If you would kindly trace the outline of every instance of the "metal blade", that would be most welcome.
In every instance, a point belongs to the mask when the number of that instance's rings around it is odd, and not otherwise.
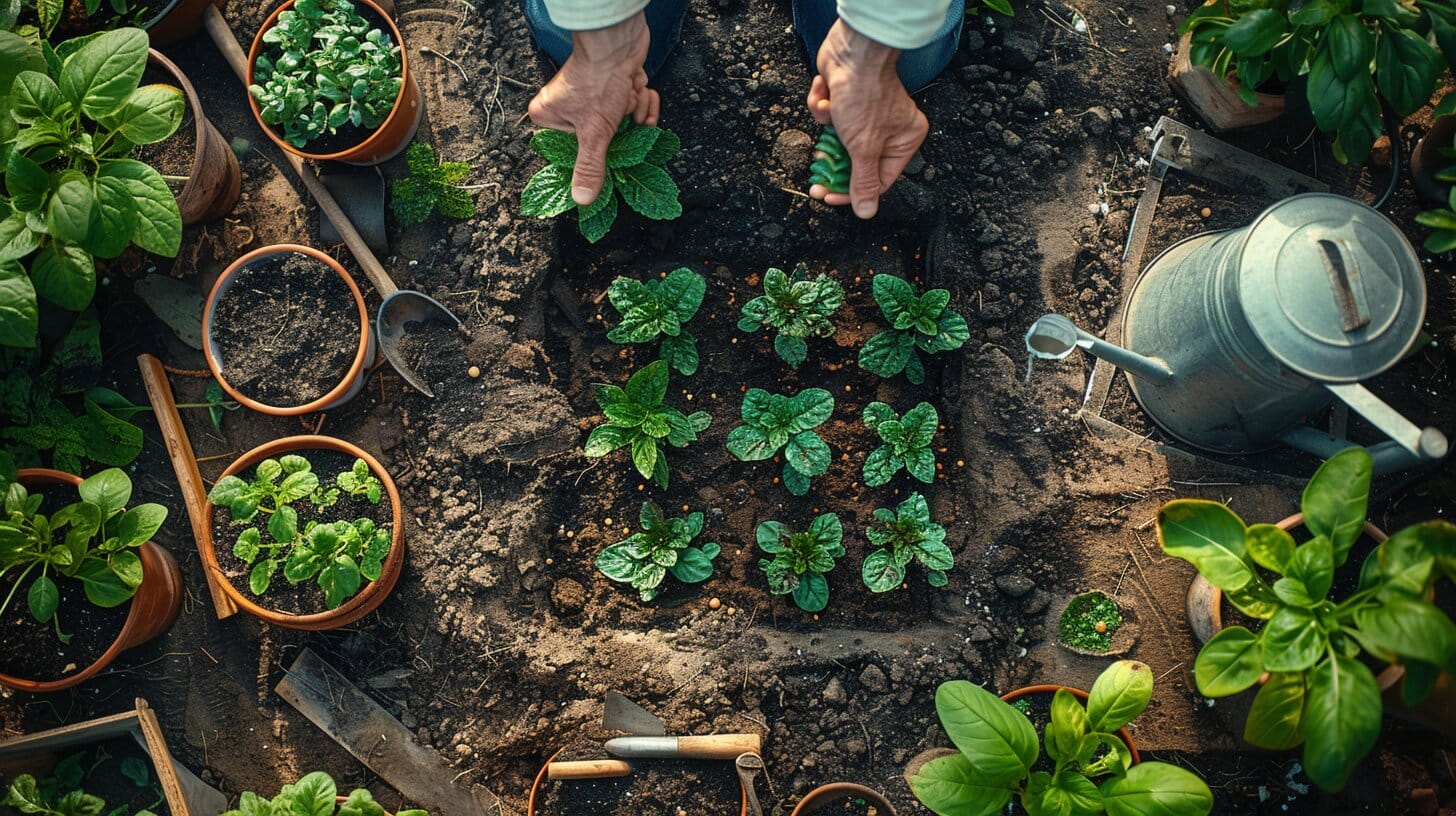
[[[659,718],[627,698],[615,692],[606,692],[603,722],[603,727],[608,730],[621,731],[636,735],[649,736],[665,736],[665,727]]]

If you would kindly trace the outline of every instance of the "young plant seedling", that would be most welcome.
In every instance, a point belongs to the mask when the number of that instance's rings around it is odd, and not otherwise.
[[[836,331],[831,318],[844,302],[844,290],[838,282],[823,273],[810,280],[806,264],[799,263],[789,275],[776,268],[769,268],[764,277],[764,295],[752,299],[743,306],[738,328],[746,332],[755,332],[764,325],[776,330],[774,348],[777,354],[795,370],[807,358],[807,337],[830,337]]]
[[[437,161],[433,148],[417,141],[409,146],[406,155],[410,176],[393,182],[391,207],[400,224],[407,227],[421,223],[437,210],[443,215],[457,219],[467,219],[476,215],[476,202],[471,190],[461,184],[472,170],[468,163],[459,161]]]
[[[7,808],[13,808],[19,813],[47,816],[155,816],[154,809],[165,804],[165,797],[147,761],[135,756],[122,758],[114,769],[109,761],[114,757],[103,747],[98,746],[94,751],[71,754],[55,764],[47,776],[39,781],[29,774],[18,775],[0,797],[0,812],[11,813]],[[105,786],[112,789],[117,771],[143,795],[153,799],[152,805],[134,810],[126,803],[108,809],[103,799],[87,792],[87,788]]]
[[[649,501],[643,503],[639,517],[641,531],[605,548],[596,559],[596,567],[609,579],[630,585],[638,590],[642,602],[651,601],[658,595],[667,573],[683,583],[700,583],[711,577],[713,570],[713,560],[722,550],[717,543],[707,542],[698,547],[691,546],[692,541],[703,530],[704,518],[703,512],[693,512],[684,518],[666,518],[655,504]]]
[[[678,187],[663,167],[680,151],[680,139],[670,131],[656,127],[637,125],[626,116],[611,142],[607,154],[607,172],[602,189],[594,203],[584,206],[575,204],[571,194],[571,184],[578,148],[576,136],[571,133],[547,129],[536,131],[530,146],[549,163],[528,181],[521,195],[521,214],[550,219],[573,209],[577,211],[579,232],[591,243],[596,243],[609,231],[618,214],[618,196],[630,207],[649,219],[671,221],[682,214]]]
[[[953,567],[953,555],[944,542],[946,532],[943,526],[933,522],[926,499],[918,492],[912,494],[894,509],[878,508],[873,513],[876,523],[866,528],[866,537],[878,548],[867,555],[862,565],[862,577],[869,590],[878,593],[894,590],[905,581],[905,567],[912,561],[919,561],[927,570],[927,582],[934,587],[944,587],[948,581],[946,571]]]
[[[822,185],[827,191],[837,193],[848,193],[851,174],[851,160],[847,150],[841,142],[833,125],[826,125],[814,146],[814,158],[810,166],[809,181],[811,185]]]
[[[1261,684],[1248,715],[1243,738],[1256,746],[1287,751],[1303,743],[1303,763],[1309,778],[1326,791],[1338,791],[1380,737],[1382,693],[1362,654],[1405,667],[1401,693],[1405,705],[1414,706],[1429,694],[1443,671],[1456,673],[1456,625],[1428,596],[1438,579],[1456,580],[1456,524],[1437,520],[1403,528],[1371,551],[1360,566],[1358,589],[1341,599],[1329,598],[1337,568],[1346,564],[1365,524],[1373,464],[1364,448],[1349,448],[1328,459],[1311,478],[1302,495],[1304,529],[1314,537],[1299,545],[1287,531],[1270,524],[1247,525],[1225,505],[1203,500],[1176,500],[1161,507],[1156,524],[1163,552],[1188,561],[1242,613],[1263,623],[1256,632],[1240,625],[1226,627],[1201,647],[1193,671],[1199,691],[1211,699],[1234,695]]]
[[[625,388],[607,384],[597,384],[595,396],[608,422],[594,429],[584,445],[584,456],[600,457],[624,447],[629,449],[631,461],[641,475],[665,490],[668,484],[666,446],[683,447],[697,439],[697,434],[709,428],[711,417],[705,410],[687,415],[664,404],[669,376],[667,362],[658,359],[632,375]]]
[[[941,816],[992,816],[1004,812],[1015,797],[1025,813],[1125,816],[1205,816],[1212,810],[1213,796],[1203,779],[1177,765],[1153,761],[1132,764],[1131,751],[1116,733],[1146,709],[1153,691],[1153,676],[1147,664],[1125,660],[1115,662],[1096,679],[1085,706],[1069,689],[1059,688],[1053,696],[1042,754],[1036,730],[1027,714],[978,685],[960,679],[943,683],[936,692],[936,709],[944,730],[960,752],[928,762],[908,781],[916,799]]]
[[[257,105],[261,121],[282,130],[285,140],[300,149],[327,135],[334,135],[347,124],[369,132],[379,127],[392,113],[403,81],[400,48],[389,33],[362,16],[350,0],[297,0],[262,36],[263,47],[254,64],[253,83],[247,88]]]
[[[915,478],[928,484],[933,482],[935,475],[935,456],[931,445],[939,424],[938,412],[931,403],[921,402],[900,417],[887,403],[871,402],[863,411],[863,423],[878,434],[882,444],[869,454],[863,466],[864,484],[869,487],[885,485],[902,467]]]
[[[683,327],[698,311],[706,292],[706,279],[689,268],[679,268],[669,273],[662,279],[649,279],[644,283],[631,278],[619,277],[613,280],[607,291],[610,302],[622,317],[622,321],[608,332],[608,339],[616,343],[629,344],[648,343],[661,338],[659,356],[682,375],[691,376],[698,369],[699,357],[695,337]]]
[[[293,783],[284,785],[277,795],[270,800],[249,791],[241,794],[238,809],[228,811],[222,816],[289,816],[293,814],[308,814],[312,816],[385,816],[385,810],[374,799],[368,790],[355,789],[341,802],[336,803],[339,793],[335,781],[325,772],[312,772]],[[415,809],[398,810],[394,816],[427,816],[426,811]]]
[[[924,364],[920,354],[928,355],[960,348],[969,338],[969,328],[964,318],[949,308],[950,293],[944,289],[933,289],[918,295],[911,284],[893,275],[876,274],[872,282],[872,293],[891,327],[871,338],[861,350],[858,359],[860,367],[883,378],[890,378],[902,372],[912,384],[924,383]]]
[[[1,617],[22,585],[34,573],[25,597],[30,614],[38,623],[51,623],[60,643],[69,643],[71,636],[61,631],[59,617],[60,592],[54,576],[80,580],[89,603],[102,608],[116,607],[131,599],[143,581],[142,561],[136,551],[158,531],[169,513],[163,505],[147,503],[126,510],[132,494],[132,482],[123,470],[114,467],[91,476],[78,485],[79,500],[46,516],[39,512],[44,497],[0,475],[0,493],[5,501],[0,522],[0,576],[14,575],[12,590],[0,602]]]
[[[842,526],[836,513],[826,513],[815,518],[806,531],[794,532],[778,521],[766,521],[757,526],[756,537],[758,547],[773,559],[760,559],[758,565],[765,573],[771,594],[782,595],[791,594],[795,604],[804,611],[812,613],[822,611],[828,604],[829,589],[825,574],[834,568],[836,560],[846,554],[842,544]]]
[[[782,447],[784,454],[783,483],[792,495],[803,496],[808,492],[811,477],[825,473],[831,461],[831,450],[813,429],[829,419],[834,407],[834,399],[827,390],[815,388],[806,389],[791,397],[771,393],[753,387],[747,391],[741,409],[743,423],[730,431],[726,444],[727,450],[740,461],[760,461],[772,458]]]

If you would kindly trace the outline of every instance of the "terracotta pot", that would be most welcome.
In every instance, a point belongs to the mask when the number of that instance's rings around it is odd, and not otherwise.
[[[211,372],[225,392],[237,402],[259,412],[279,416],[299,415],[334,408],[353,398],[362,390],[367,367],[376,357],[375,339],[362,293],[350,274],[333,258],[313,248],[291,244],[279,244],[259,248],[245,254],[229,265],[217,279],[205,303],[202,324],[204,356]],[[299,406],[281,407],[267,405],[239,391],[227,381],[220,350],[213,339],[212,323],[216,305],[233,284],[233,275],[240,269],[258,260],[290,252],[300,253],[325,264],[339,275],[352,293],[360,334],[358,350],[349,369],[342,373],[339,384],[319,398]]]
[[[122,652],[146,642],[170,629],[180,612],[183,589],[180,571],[170,552],[149,541],[136,550],[143,567],[143,580],[132,599],[122,629],[113,643],[96,661],[83,669],[62,679],[50,681],[36,681],[0,674],[0,685],[34,693],[52,692],[72,688],[95,676],[113,662]],[[51,469],[20,469],[17,476],[20,482],[28,486],[64,485],[77,486],[83,481],[78,476]]]
[[[827,784],[814,789],[798,803],[790,816],[809,816],[822,810],[847,798],[863,798],[876,808],[878,816],[896,816],[896,811],[886,798],[873,789],[858,784],[842,782]]]
[[[210,500],[205,503],[206,533],[197,542],[204,568],[210,572],[215,583],[237,607],[271,624],[290,629],[316,631],[335,629],[353,623],[378,608],[393,589],[401,573],[405,558],[401,501],[395,483],[381,463],[366,451],[344,440],[320,435],[299,435],[274,440],[251,450],[230,464],[221,476],[237,475],[265,459],[296,451],[327,450],[339,452],[365,461],[382,484],[392,510],[391,549],[384,562],[379,580],[367,583],[351,598],[336,609],[305,615],[293,615],[268,609],[232,585],[218,563],[212,521],[216,507]]]
[[[1088,700],[1088,692],[1075,688],[1051,684],[1045,684],[1024,687],[1002,695],[1000,699],[1005,702],[1010,703],[1020,698],[1038,694],[1049,694],[1054,695],[1057,691],[1065,688],[1084,703]],[[1127,746],[1131,754],[1133,764],[1138,764],[1140,760],[1140,755],[1126,727],[1118,730],[1116,734]]]
[[[153,48],[169,45],[191,37],[202,29],[202,15],[205,7],[216,4],[220,10],[226,6],[226,0],[170,0],[162,12],[150,22],[143,26],[147,32]]]
[[[536,808],[537,798],[541,788],[546,779],[548,765],[562,752],[558,750],[549,757],[538,772],[531,787],[528,800],[526,816],[536,816]],[[747,791],[743,790],[739,816],[746,816],[748,808]],[[564,813],[559,816],[566,816]],[[549,816],[558,816],[553,814]]]
[[[173,84],[182,91],[194,119],[195,136],[194,155],[187,182],[176,196],[183,224],[188,225],[216,219],[231,211],[239,197],[241,180],[239,163],[228,142],[205,115],[201,102],[187,76],[178,66],[154,48],[149,55],[149,65],[170,75]]]
[[[1227,79],[1216,76],[1205,67],[1192,65],[1190,57],[1191,35],[1184,33],[1179,41],[1177,50],[1171,59],[1168,77],[1169,84],[1214,131],[1223,131],[1266,123],[1281,116],[1285,107],[1283,94],[1256,93],[1257,104],[1250,106],[1240,98],[1238,88]]]
[[[1440,153],[1440,148],[1451,148],[1456,137],[1456,116],[1444,116],[1435,120],[1425,134],[1418,142],[1411,156],[1410,174],[1413,187],[1422,199],[1436,206],[1445,207],[1449,204],[1450,183],[1437,180],[1435,176],[1447,167],[1456,163],[1456,159],[1450,159]]]
[[[328,154],[309,153],[287,142],[269,125],[262,121],[259,108],[251,93],[247,95],[250,108],[262,131],[282,150],[313,160],[333,160],[358,165],[379,164],[396,156],[410,143],[423,115],[423,98],[411,69],[409,57],[401,33],[389,14],[373,0],[354,0],[358,4],[372,11],[385,25],[395,44],[400,46],[401,72],[402,83],[392,111],[385,121],[360,143],[349,148]],[[255,63],[264,46],[262,37],[275,23],[279,15],[293,6],[293,0],[287,0],[270,14],[257,33],[248,54],[247,85],[253,85]]]

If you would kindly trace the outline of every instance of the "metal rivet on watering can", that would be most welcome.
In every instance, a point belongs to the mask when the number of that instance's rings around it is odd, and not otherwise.
[[[1027,332],[1027,350],[1033,358],[1060,359],[1079,347],[1124,369],[1137,402],[1168,435],[1195,447],[1222,453],[1251,453],[1286,443],[1326,457],[1351,444],[1300,424],[1339,397],[1391,438],[1370,448],[1380,473],[1445,456],[1447,439],[1435,428],[1419,429],[1357,383],[1398,363],[1418,338],[1427,300],[1419,257],[1397,226],[1371,207],[1341,196],[1319,193],[1294,196],[1271,206],[1248,227],[1193,236],[1170,246],[1144,270],[1129,295],[1123,319],[1124,349],[1095,338],[1059,315],[1044,315]]]

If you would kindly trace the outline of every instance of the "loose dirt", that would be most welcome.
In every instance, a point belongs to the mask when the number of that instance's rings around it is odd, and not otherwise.
[[[733,761],[660,759],[656,760],[634,760],[632,773],[626,777],[570,780],[544,780],[537,799],[536,812],[540,816],[572,816],[590,813],[605,816],[704,816],[739,813],[743,796]],[[562,751],[557,760],[600,759],[608,756],[598,743]]]

